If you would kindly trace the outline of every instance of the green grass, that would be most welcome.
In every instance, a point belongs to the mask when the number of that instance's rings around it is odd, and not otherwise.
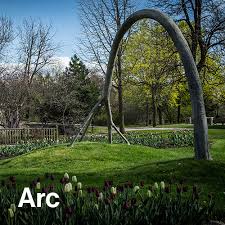
[[[107,132],[107,127],[105,126],[94,126],[92,129],[91,125],[88,129],[88,134],[106,134]],[[163,125],[157,125],[156,129],[157,128],[189,128],[189,129],[193,128],[193,124],[167,124]],[[209,125],[209,130],[214,129],[212,130],[219,129],[225,129],[225,125]],[[143,123],[143,125],[129,125],[125,127],[128,128],[136,128],[140,127],[144,128],[152,128],[152,126],[150,126],[146,127]],[[155,130],[150,131],[153,132],[161,132],[163,131]]]
[[[225,141],[225,130],[221,129],[210,129],[208,130],[209,138],[212,139],[224,139]]]
[[[157,127],[166,128],[193,128],[193,124],[167,124],[163,125],[157,125]]]
[[[73,148],[68,147],[64,145],[39,150],[9,159],[0,160],[0,180],[6,178],[11,175],[16,175],[19,186],[27,186],[31,180],[37,177],[42,176],[47,172],[54,174],[58,181],[66,171],[71,175],[77,175],[78,179],[86,186],[90,185],[95,186],[101,186],[105,179],[111,179],[116,183],[121,183],[129,180],[138,183],[142,180],[148,185],[156,181],[160,182],[161,180],[168,181],[173,179],[177,182],[185,178],[187,185],[198,184],[205,193],[212,192],[216,194],[219,206],[223,207],[225,204],[225,196],[223,193],[225,190],[225,132],[219,129],[217,130],[209,130],[209,136],[212,143],[211,150],[213,161],[199,161],[193,160],[194,153],[192,148],[158,149],[136,145],[116,144],[108,145],[110,144],[85,142],[76,144]]]

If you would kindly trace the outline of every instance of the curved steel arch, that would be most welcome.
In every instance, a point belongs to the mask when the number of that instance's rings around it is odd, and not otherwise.
[[[110,95],[112,84],[112,76],[115,59],[121,42],[126,32],[130,29],[133,24],[139,20],[146,18],[152,19],[160,23],[166,30],[172,39],[180,55],[185,70],[185,74],[187,78],[188,82],[189,90],[191,98],[192,110],[192,115],[194,122],[194,135],[195,159],[210,159],[210,156],[208,146],[208,129],[203,96],[201,84],[199,76],[196,65],[189,47],[187,42],[184,37],[182,33],[174,21],[165,14],[158,10],[152,9],[145,9],[136,12],[129,17],[127,19],[117,33],[112,46],[110,54],[106,74],[106,78],[103,93],[98,102],[89,114],[87,118],[80,131],[81,135],[81,141],[84,136],[93,116],[97,113],[100,107],[105,104],[107,110],[108,118],[108,132],[109,142],[112,143],[112,126],[120,134],[125,141],[129,144],[127,140],[119,131],[113,122],[110,104]],[[77,140],[79,133],[74,139],[73,143]]]

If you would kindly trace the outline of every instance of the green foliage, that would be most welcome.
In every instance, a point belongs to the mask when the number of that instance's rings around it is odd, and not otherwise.
[[[131,144],[136,144],[145,146],[161,148],[170,147],[182,147],[193,146],[194,140],[193,131],[189,131],[184,130],[186,131],[177,131],[160,133],[140,132],[127,132],[125,135]],[[88,141],[99,142],[107,142],[108,140],[108,136],[106,135],[90,135],[84,138]],[[118,134],[113,134],[113,142],[116,143],[122,143],[124,142]]]
[[[173,43],[171,39],[162,27],[155,23],[150,23],[147,19],[137,23],[136,28],[129,37],[125,45],[125,49],[123,57],[124,87],[125,115],[125,123],[130,124],[146,120],[146,124],[149,119],[147,115],[150,115],[151,122],[154,123],[157,113],[161,113],[163,118],[170,123],[178,122],[176,123],[184,122],[186,118],[191,116],[191,105],[187,82],[182,64]],[[225,109],[224,104],[225,100],[224,69],[223,56],[218,52],[209,52],[206,57],[204,68],[200,74],[204,95],[207,116],[219,117],[224,119],[225,113]],[[191,43],[191,37],[189,28],[185,22],[179,22],[178,25],[184,34],[188,42]],[[201,55],[200,48],[197,48],[197,58]]]
[[[193,132],[183,131],[185,132],[172,132],[168,137],[170,141],[170,143],[174,146],[193,146],[194,144],[194,137]]]
[[[157,111],[160,111],[163,118],[170,121],[170,122],[175,121],[176,109],[181,102],[180,89],[185,89],[185,80],[183,74],[183,70],[181,65],[179,56],[175,49],[173,42],[164,29],[156,23],[152,23],[147,20],[145,20],[138,23],[136,31],[131,34],[128,40],[124,54],[124,70],[126,75],[125,78],[126,84],[130,84],[129,88],[125,88],[125,98],[129,103],[129,105],[136,104],[138,109],[142,106],[142,111],[146,110],[145,115],[149,115],[151,110],[153,127],[157,122]],[[150,119],[146,116],[146,125]],[[183,95],[183,96],[187,95],[187,89]],[[140,114],[140,110],[136,110],[137,114]]]
[[[30,152],[34,150],[43,148],[59,144],[60,143],[64,143],[69,141],[66,139],[59,139],[61,140],[56,142],[52,140],[42,139],[44,140],[35,140],[31,142],[29,141],[25,142],[21,142],[15,145],[8,145],[0,147],[0,159],[24,154]]]
[[[178,131],[174,132],[155,133],[137,132],[128,132],[125,136],[127,137],[131,144],[136,144],[146,146],[159,148],[172,147],[180,147],[193,146],[193,141],[194,139],[192,131]],[[0,147],[0,158],[5,158],[24,154],[30,152],[34,150],[43,148],[59,144],[69,143],[70,138],[64,137],[65,138],[60,138],[60,140],[56,142],[52,140],[46,140],[48,139],[32,141],[22,142],[15,145],[8,146],[4,146]],[[106,135],[90,134],[85,137],[85,141],[98,142],[108,142],[108,136]],[[113,133],[113,139],[114,143],[123,143],[123,141],[119,135]]]
[[[32,181],[30,187],[32,194],[36,200],[36,193],[47,193],[53,191],[58,193],[60,198],[60,205],[54,209],[49,208],[46,204],[42,204],[42,208],[31,208],[27,204],[22,208],[15,208],[18,204],[22,191],[16,188],[16,177],[11,176],[5,183],[2,183],[0,195],[0,224],[11,224],[20,225],[24,224],[37,225],[69,224],[90,225],[145,225],[149,224],[158,225],[171,225],[178,224],[187,225],[204,224],[210,220],[213,216],[214,203],[211,196],[207,199],[202,198],[202,194],[197,186],[191,188],[184,184],[171,184],[162,182],[159,184],[155,183],[149,186],[145,186],[143,181],[136,185],[130,181],[114,186],[112,181],[105,181],[103,188],[89,187],[83,191],[81,183],[70,181],[69,177],[64,175],[64,177],[60,179],[60,183],[54,180],[54,175],[47,174],[45,179],[49,180],[50,185],[43,185],[42,180],[38,178]]]
[[[88,77],[89,72],[81,60],[75,55],[71,59],[69,67],[64,71],[57,71],[55,75],[51,76],[51,75],[44,77],[37,81],[38,88],[34,94],[36,101],[36,114],[38,114],[42,122],[59,122],[63,124],[80,123],[91,109],[96,102],[99,96],[99,89],[96,83],[92,81],[90,77]]]

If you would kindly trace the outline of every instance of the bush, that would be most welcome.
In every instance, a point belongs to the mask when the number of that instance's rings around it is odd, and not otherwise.
[[[39,192],[46,193],[54,191],[58,193],[60,197],[60,203],[58,207],[53,209],[48,207],[44,202],[41,208],[32,208],[27,204],[22,208],[15,208],[18,204],[22,192],[16,188],[16,181],[15,177],[11,177],[2,185],[0,195],[0,224],[11,224],[20,225],[24,224],[35,225],[59,225],[63,224],[84,225],[145,225],[149,224],[156,225],[201,225],[208,221],[212,216],[214,203],[211,197],[206,200],[202,199],[198,188],[195,186],[189,189],[186,185],[182,184],[176,185],[162,183],[158,184],[156,183],[149,187],[145,187],[144,182],[140,182],[139,186],[134,186],[131,181],[113,187],[113,181],[105,181],[104,188],[100,189],[93,187],[88,187],[86,191],[82,190],[82,185],[74,177],[71,182],[66,174],[60,181],[56,189],[52,184],[48,186],[41,185],[44,180],[37,179],[31,182],[30,189],[34,197]],[[46,175],[51,183],[54,179],[53,175]]]

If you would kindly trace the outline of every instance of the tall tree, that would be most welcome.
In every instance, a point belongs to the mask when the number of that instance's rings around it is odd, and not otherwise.
[[[96,84],[88,77],[89,73],[88,70],[81,60],[75,55],[71,59],[69,66],[64,72],[60,70],[53,74],[50,74],[50,76],[44,76],[39,82],[42,88],[38,88],[34,94],[36,96],[41,96],[36,104],[37,112],[40,118],[44,122],[58,122],[63,124],[65,129],[66,124],[72,124],[81,123],[91,108],[95,103],[99,95],[99,90]]]
[[[5,64],[6,62],[6,50],[7,48],[13,40],[14,37],[13,32],[13,25],[11,19],[3,16],[1,16],[0,19],[0,80],[4,75],[6,73],[4,73],[7,69]]]
[[[31,19],[29,20],[24,20],[23,24],[19,27],[18,44],[18,66],[8,69],[5,74],[2,80],[2,85],[10,92],[5,91],[5,95],[11,96],[12,95],[17,96],[13,100],[14,104],[8,104],[7,98],[2,98],[1,110],[5,118],[5,126],[12,128],[20,127],[19,126],[21,115],[27,103],[29,106],[30,96],[30,91],[32,83],[34,77],[41,73],[42,70],[52,63],[52,59],[58,47],[53,41],[53,34],[51,26],[43,24],[41,21]],[[18,88],[16,88],[15,84],[18,84]]]
[[[162,98],[163,94],[169,94],[169,92],[166,93],[162,91],[168,86],[173,84],[174,76],[174,71],[179,65],[178,55],[175,52],[171,41],[162,27],[155,24],[156,23],[151,23],[147,20],[143,21],[145,22],[141,22],[136,32],[132,34],[128,40],[124,56],[125,66],[125,70],[127,74],[127,81],[140,86],[146,94],[145,102],[146,100],[146,115],[148,115],[149,105],[151,105],[152,113],[152,124],[154,128],[157,124],[157,113],[159,117],[159,122],[162,123],[162,113],[164,106],[162,106]]]
[[[164,11],[171,15],[175,20],[180,21],[184,21],[187,25],[189,29],[187,36],[191,36],[188,38],[190,47],[199,72],[201,72],[205,66],[208,53],[214,51],[219,52],[223,52],[225,48],[225,5],[224,0],[160,0],[162,1],[154,0],[149,0],[150,7],[156,7],[160,8]]]
[[[4,52],[4,51],[7,46],[13,39],[13,28],[11,19],[10,19],[6,17],[1,16],[0,19],[0,59],[2,59]]]
[[[81,41],[81,47],[87,60],[95,64],[105,75],[105,72],[108,60],[109,54],[111,50],[112,43],[117,31],[119,30],[122,24],[125,20],[131,13],[133,11],[132,0],[84,0],[80,1],[81,17],[81,22],[84,34],[84,37]],[[123,134],[125,132],[124,125],[124,117],[123,94],[122,69],[122,61],[123,49],[124,48],[120,47],[118,53],[114,71],[116,79],[114,79],[114,88],[116,88],[118,92],[118,101],[119,123],[120,130]]]

